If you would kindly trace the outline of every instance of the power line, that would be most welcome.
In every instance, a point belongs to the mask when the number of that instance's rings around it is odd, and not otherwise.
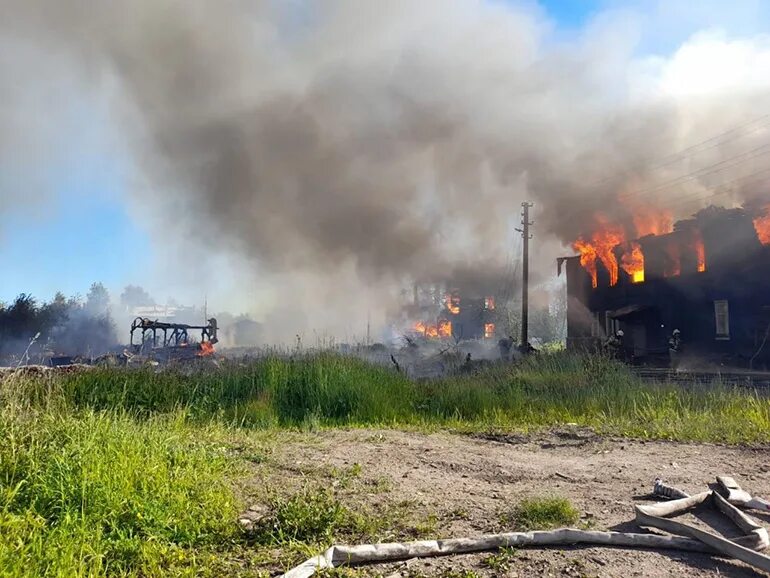
[[[679,198],[675,202],[666,204],[660,208],[670,209],[690,203],[703,202],[724,195],[734,192],[734,189],[729,189],[706,195],[694,194]],[[720,188],[736,184],[743,181],[752,182],[760,182],[764,179],[757,178],[759,175],[770,174],[770,167],[762,170],[734,179],[717,184],[714,188]]]
[[[693,155],[684,153],[700,148],[702,145],[714,142],[711,146],[706,147],[696,152],[701,152],[738,139],[753,133],[757,131],[766,121],[770,120],[770,114],[766,114],[737,127],[728,130],[706,140],[686,148],[679,152],[662,158],[660,162],[665,161],[671,157],[672,161],[654,165],[649,168],[661,168]],[[745,134],[740,134],[732,139],[720,140],[723,136],[740,131],[747,127],[759,123],[759,126]]]
[[[770,114],[764,114],[764,115],[715,135],[703,141],[691,145],[684,149],[661,158],[650,165],[646,163],[640,163],[634,166],[629,170],[637,170],[641,168],[654,169],[663,168],[670,165],[679,160],[683,160],[689,156],[711,149],[723,144],[734,141],[754,133],[758,131],[766,122],[770,121]],[[596,186],[612,179],[613,175],[594,182],[591,186]],[[757,126],[745,134],[741,134],[742,130],[756,124]],[[735,133],[739,133],[735,137],[723,140],[721,138]],[[701,146],[711,144],[703,148]]]
[[[681,175],[666,182],[636,190],[616,197],[619,201],[651,193],[667,191],[691,180],[721,172],[727,169],[734,168],[744,162],[770,153],[770,143],[766,143],[755,148],[700,168],[687,174]],[[727,143],[735,141],[750,135],[761,129],[770,119],[770,114],[766,114],[729,129],[702,141],[689,146],[682,150],[662,158],[651,165],[637,165],[653,169],[658,169],[669,166],[675,162]],[[731,192],[723,191],[703,197],[690,196],[678,199],[674,205],[691,201],[703,201]],[[720,187],[730,185],[763,173],[770,171],[766,169],[715,186]],[[566,213],[568,217],[578,216],[586,207],[576,207]],[[593,186],[609,181],[613,176],[595,182]],[[747,133],[743,131],[751,127]]]
[[[678,183],[694,179],[740,165],[742,162],[770,153],[770,143],[766,143],[750,150],[706,166],[687,174],[675,178],[660,184],[621,195],[618,196],[618,200],[622,200],[638,196],[643,194],[665,190]],[[717,169],[715,168],[727,164],[727,166]],[[732,161],[738,161],[731,164]]]
[[[712,198],[733,192],[735,190],[729,190],[718,192],[708,195],[702,196],[698,193],[678,198],[675,202],[666,204],[668,208],[691,202],[705,201]],[[748,180],[748,182],[759,182],[763,179],[759,179],[749,180],[753,178],[766,173],[770,173],[770,168],[765,168],[765,169],[734,179],[717,184],[710,188],[719,188],[732,185],[744,181]]]
[[[617,200],[622,201],[651,193],[664,191],[680,182],[684,182],[738,165],[742,162],[752,159],[770,152],[770,143],[766,143],[755,148],[700,168],[695,171],[681,175],[663,183],[639,189],[617,196]],[[672,161],[666,161],[673,158],[682,159],[687,157],[686,153],[709,143],[715,143],[702,149],[704,151],[737,139],[757,131],[764,124],[770,120],[770,114],[765,114],[753,120],[716,135],[662,159],[656,164],[650,165],[649,169],[655,169],[670,165]],[[724,136],[736,133],[752,125],[757,125],[750,133],[740,134],[730,139],[720,140]],[[738,161],[731,165],[714,170],[709,170],[731,162]],[[580,208],[571,212],[573,216],[579,214]],[[608,177],[599,183],[612,179],[614,177]]]
[[[746,161],[754,159],[770,153],[770,143],[766,143],[755,148],[704,167],[692,172],[670,180],[660,184],[619,196],[614,199],[620,202],[652,193],[660,193],[672,190],[686,182],[734,168]],[[766,171],[763,170],[714,186],[722,186]],[[580,214],[586,207],[577,207],[569,212],[569,216],[574,217]]]

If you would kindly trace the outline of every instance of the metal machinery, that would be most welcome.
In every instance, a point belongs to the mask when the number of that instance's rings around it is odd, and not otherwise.
[[[200,338],[199,347],[206,344],[205,349],[210,350],[218,341],[217,333],[218,329],[216,318],[209,319],[207,325],[192,325],[160,322],[146,318],[137,317],[132,323],[130,334],[130,347],[137,353],[147,353],[147,349],[153,350],[164,349],[188,348],[191,344],[190,339],[190,332],[200,331]]]

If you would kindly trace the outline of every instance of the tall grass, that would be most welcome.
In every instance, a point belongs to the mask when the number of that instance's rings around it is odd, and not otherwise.
[[[105,369],[72,374],[48,381],[24,381],[25,397],[41,403],[51,403],[52,399],[72,406],[99,409],[123,409],[146,415],[184,408],[193,416],[208,419],[218,414],[239,425],[255,426],[274,425],[296,425],[314,417],[329,423],[371,423],[395,421],[408,414],[414,405],[415,385],[393,372],[358,359],[323,353],[317,355],[295,358],[268,357],[248,365],[227,364],[221,369],[194,371],[169,371]]]
[[[722,387],[694,389],[644,383],[624,366],[602,357],[587,357],[562,353],[529,358],[519,365],[492,365],[475,374],[415,382],[390,369],[330,353],[292,358],[269,357],[244,365],[226,365],[220,369],[195,373],[169,370],[159,372],[111,369],[66,375],[49,382],[26,382],[26,398],[42,403],[94,409],[120,409],[147,416],[183,408],[196,420],[218,419],[241,427],[298,427],[310,423],[322,426],[370,426],[407,425],[448,426],[474,430],[494,428],[530,429],[568,423],[590,426],[606,433],[650,438],[732,442],[770,442],[770,401],[749,391]]]

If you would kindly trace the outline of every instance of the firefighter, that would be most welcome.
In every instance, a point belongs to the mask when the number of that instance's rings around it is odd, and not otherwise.
[[[615,359],[622,360],[624,351],[623,344],[624,332],[621,330],[617,330],[616,333],[610,336],[605,343],[605,349],[609,356]]]
[[[218,341],[218,326],[216,318],[211,317],[208,321],[209,327],[209,339],[212,344],[216,344]]]
[[[679,329],[674,329],[668,341],[668,345],[670,361],[670,367],[675,370],[678,369],[680,361],[680,356],[682,344],[681,343],[681,333]]]
[[[515,341],[512,336],[507,336],[509,337],[502,338],[498,341],[498,345],[500,353],[501,359],[505,361],[509,361],[511,356],[511,350],[513,346]]]
[[[470,352],[468,352],[464,362],[461,366],[460,368],[460,372],[463,373],[470,373],[472,370],[473,365],[472,361],[472,357]]]
[[[532,345],[530,342],[526,342],[525,344],[519,345],[518,350],[522,355],[528,355],[536,353],[537,351]]]

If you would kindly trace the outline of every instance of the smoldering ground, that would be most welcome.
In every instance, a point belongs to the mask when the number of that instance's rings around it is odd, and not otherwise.
[[[762,151],[767,138],[762,124],[747,127],[741,139],[717,141],[682,164],[659,162],[679,150],[765,114],[768,95],[763,85],[693,95],[671,94],[666,78],[675,62],[640,63],[635,57],[634,18],[620,13],[597,18],[576,40],[555,42],[547,18],[534,6],[470,0],[277,2],[131,0],[117,4],[64,0],[0,1],[0,29],[4,42],[28,71],[55,59],[92,99],[111,101],[113,129],[125,138],[137,181],[145,183],[127,202],[173,214],[178,238],[206,237],[197,250],[231,251],[259,274],[260,283],[280,283],[274,300],[291,316],[273,315],[275,325],[336,330],[355,311],[357,327],[363,327],[362,312],[391,297],[401,280],[444,278],[455,270],[504,271],[507,245],[523,199],[534,201],[539,239],[571,243],[601,212],[614,219],[628,219],[640,204],[670,205],[677,217],[703,206],[727,182],[731,188],[717,201],[733,203],[754,195]],[[748,150],[750,156],[715,173],[705,169]],[[552,275],[554,253],[532,264],[543,277]],[[22,82],[48,91],[42,78],[26,74]],[[693,172],[695,176],[661,189],[660,184]],[[7,124],[18,107],[12,105],[2,117]]]

